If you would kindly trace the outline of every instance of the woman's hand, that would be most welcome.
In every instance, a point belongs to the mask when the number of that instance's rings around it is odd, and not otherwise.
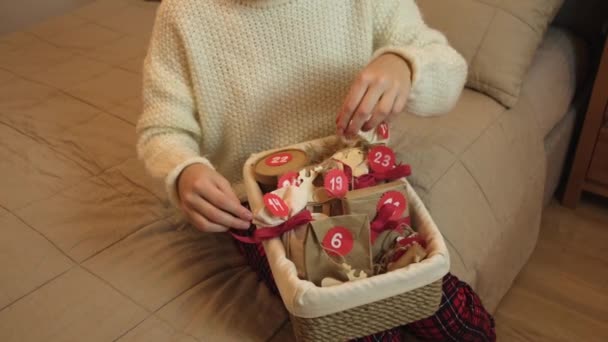
[[[337,118],[337,134],[352,137],[356,136],[360,130],[367,131],[374,129],[394,113],[399,113],[403,111],[408,98],[411,86],[411,71],[407,62],[402,58],[394,54],[387,53],[379,57],[362,70],[359,76],[353,85]]]
[[[227,232],[230,228],[247,229],[251,226],[252,215],[250,211],[243,207],[227,180],[213,169],[203,164],[192,164],[184,169],[179,177],[177,186],[178,190],[180,205],[189,220],[195,227],[204,232]]]

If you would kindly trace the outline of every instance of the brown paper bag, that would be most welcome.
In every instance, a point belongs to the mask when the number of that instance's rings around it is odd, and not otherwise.
[[[417,244],[414,244],[397,260],[395,262],[389,263],[387,267],[387,271],[390,272],[400,268],[404,268],[410,265],[410,264],[417,263],[421,261],[426,258],[428,254],[426,250],[421,246]]]
[[[291,260],[294,264],[298,273],[298,277],[302,279],[306,279],[305,265],[304,260],[304,246],[305,240],[309,226],[310,225],[306,224],[298,227],[283,234],[281,238],[285,249],[286,257]]]
[[[350,191],[346,195],[343,201],[343,208],[344,214],[364,214],[369,216],[372,221],[376,217],[378,203],[384,194],[390,191],[396,191],[402,194],[406,200],[404,213],[401,217],[409,217],[409,204],[407,200],[406,184],[402,179],[388,183],[382,184],[367,188]]]
[[[366,215],[350,215],[346,216],[337,216],[311,222],[308,229],[304,248],[304,256],[306,271],[306,279],[321,287],[321,282],[324,278],[329,277],[342,281],[348,281],[342,263],[349,264],[359,277],[361,271],[365,272],[367,276],[372,276],[372,270],[369,219]]]
[[[372,246],[372,259],[375,263],[378,258],[382,257],[383,254],[393,246],[397,238],[404,236],[404,234],[394,230],[389,230],[383,232],[379,234],[376,240]]]
[[[376,263],[386,252],[392,248],[395,243],[397,238],[401,237],[404,238],[409,236],[415,232],[410,226],[403,225],[397,230],[388,230],[383,232],[379,234],[375,241],[372,245],[372,260]]]

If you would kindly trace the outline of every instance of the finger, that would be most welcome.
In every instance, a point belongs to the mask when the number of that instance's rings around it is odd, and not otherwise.
[[[238,229],[247,229],[250,227],[250,223],[248,221],[242,220],[218,208],[211,203],[201,198],[201,199],[190,204],[191,208],[196,211],[204,217],[210,222],[221,226],[233,228]]]
[[[232,187],[228,181],[224,179],[220,179],[216,185],[220,191],[229,197],[232,203],[238,203],[236,210],[238,211],[233,214],[243,220],[247,221],[251,221],[253,219],[253,215],[250,210],[249,210],[243,206],[238,198],[235,193]]]
[[[397,99],[398,92],[398,88],[394,87],[383,95],[378,103],[374,109],[374,113],[370,119],[363,125],[362,130],[367,131],[374,129],[388,117],[392,112],[395,103]]]
[[[352,118],[345,131],[346,136],[355,136],[360,130],[364,123],[368,121],[371,118],[373,109],[375,108],[379,100],[383,94],[385,89],[382,84],[378,84],[368,90]]]
[[[243,214],[243,210],[248,211],[241,204],[238,200],[232,199],[224,194],[223,192],[216,188],[212,188],[206,193],[201,196],[213,207],[228,214],[235,219],[238,220],[238,223],[234,225],[234,228],[241,228],[245,225],[240,222],[245,222],[248,226],[250,219],[242,219],[239,214]],[[211,219],[209,216],[205,215],[207,218]],[[213,220],[211,221],[218,222]]]
[[[203,184],[199,184],[195,185],[195,190],[198,195],[216,207],[242,219],[249,222],[252,218],[251,213],[245,208],[241,204],[236,195],[230,197],[217,187],[217,181],[213,181],[212,186],[210,186]],[[231,188],[229,193],[233,192]]]
[[[409,93],[410,92],[406,91],[398,95],[393,108],[392,111],[394,113],[402,113],[404,110],[408,99]]]
[[[228,231],[228,228],[219,225],[211,222],[194,210],[186,207],[186,213],[191,223],[199,230],[203,232],[217,233],[224,232]]]
[[[353,114],[359,105],[359,104],[366,93],[370,84],[369,80],[362,76],[361,75],[352,87],[344,103],[339,115],[337,119],[337,135],[343,135],[346,128],[351,120]]]

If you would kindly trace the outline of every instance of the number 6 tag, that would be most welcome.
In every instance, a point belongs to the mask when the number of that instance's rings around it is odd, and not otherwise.
[[[343,227],[333,227],[328,231],[323,240],[322,245],[328,252],[332,252],[341,256],[345,256],[350,253],[354,245],[354,241],[352,233],[347,229]]]

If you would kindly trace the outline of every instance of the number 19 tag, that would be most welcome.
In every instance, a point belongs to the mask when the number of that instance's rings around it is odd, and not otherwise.
[[[354,241],[352,233],[347,229],[343,227],[333,227],[328,231],[323,240],[322,245],[328,252],[337,254],[341,256],[345,256],[350,253],[354,245]]]
[[[344,172],[335,168],[334,170],[329,171],[326,175],[324,179],[324,186],[328,193],[338,198],[344,197],[348,191],[348,179]]]

